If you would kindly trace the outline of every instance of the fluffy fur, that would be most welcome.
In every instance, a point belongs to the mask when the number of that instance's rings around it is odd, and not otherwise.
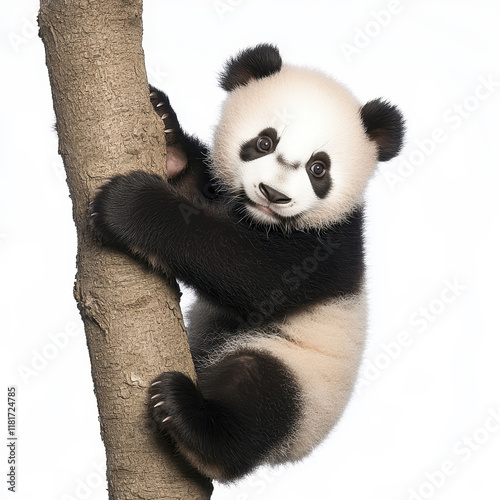
[[[379,99],[362,106],[342,85],[317,71],[283,65],[277,48],[267,45],[245,50],[227,63],[219,82],[229,92],[215,134],[213,151],[183,131],[165,94],[151,87],[151,101],[164,122],[168,149],[166,179],[140,171],[116,177],[101,188],[90,209],[93,228],[103,243],[123,249],[151,263],[159,271],[170,269],[178,279],[195,289],[199,298],[189,314],[189,340],[198,378],[196,384],[180,373],[164,372],[150,385],[150,409],[161,433],[168,433],[186,459],[208,477],[231,482],[264,463],[274,464],[302,459],[322,441],[341,416],[351,394],[364,344],[366,315],[363,282],[363,191],[378,162],[395,157],[403,139],[403,120],[397,108]]]

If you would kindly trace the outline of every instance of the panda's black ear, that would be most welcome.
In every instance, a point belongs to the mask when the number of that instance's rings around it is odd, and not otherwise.
[[[236,56],[232,58],[227,62],[223,71],[220,75],[219,80],[221,87],[227,91],[231,91],[240,86],[246,85],[250,80],[262,78],[269,76],[279,71],[282,66],[282,60],[278,50],[275,46],[268,44],[261,44],[254,47],[242,51]]]
[[[370,139],[376,142],[378,149],[378,161],[387,161],[393,158],[400,152],[403,142],[405,126],[403,116],[397,107],[381,99],[377,99],[368,102],[361,108],[360,113],[366,132]]]

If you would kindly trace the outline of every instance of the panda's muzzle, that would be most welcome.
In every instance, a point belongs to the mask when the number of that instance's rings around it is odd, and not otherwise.
[[[259,183],[259,188],[261,192],[266,198],[269,202],[277,204],[286,204],[292,200],[284,194],[276,190],[265,184]]]

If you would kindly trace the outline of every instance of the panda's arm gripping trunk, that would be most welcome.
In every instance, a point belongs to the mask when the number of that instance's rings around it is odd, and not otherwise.
[[[299,231],[284,235],[278,231],[267,232],[239,223],[228,215],[212,215],[209,208],[201,210],[180,195],[161,177],[141,172],[134,173],[116,177],[102,188],[94,200],[91,211],[93,225],[102,242],[140,256],[159,269],[171,269],[176,277],[221,305],[233,308],[246,319],[255,311],[266,311],[267,317],[287,312],[296,306],[318,301],[328,297],[346,295],[358,291],[362,274],[362,210],[355,211],[348,220],[320,233]]]

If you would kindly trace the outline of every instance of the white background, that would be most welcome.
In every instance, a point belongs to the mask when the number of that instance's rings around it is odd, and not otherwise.
[[[497,1],[367,1],[359,2],[232,0],[167,2],[145,0],[144,47],[150,80],[168,93],[184,127],[209,142],[223,94],[215,79],[225,59],[240,49],[264,41],[277,43],[286,62],[316,66],[347,84],[362,102],[382,96],[399,105],[407,120],[408,133],[403,155],[380,168],[367,193],[367,252],[370,305],[369,339],[358,388],[346,413],[326,442],[302,463],[272,470],[264,469],[230,487],[215,486],[214,500],[299,499],[387,500],[500,498],[500,426],[498,294],[500,245],[498,236],[500,47]],[[28,500],[107,499],[101,465],[104,458],[84,336],[72,292],[75,269],[76,238],[63,168],[58,156],[50,91],[42,46],[35,23],[38,2],[27,0],[2,6],[0,47],[2,63],[0,178],[1,366],[1,429],[6,429],[6,387],[18,387],[18,496],[6,493],[6,445],[0,446],[0,497]]]

